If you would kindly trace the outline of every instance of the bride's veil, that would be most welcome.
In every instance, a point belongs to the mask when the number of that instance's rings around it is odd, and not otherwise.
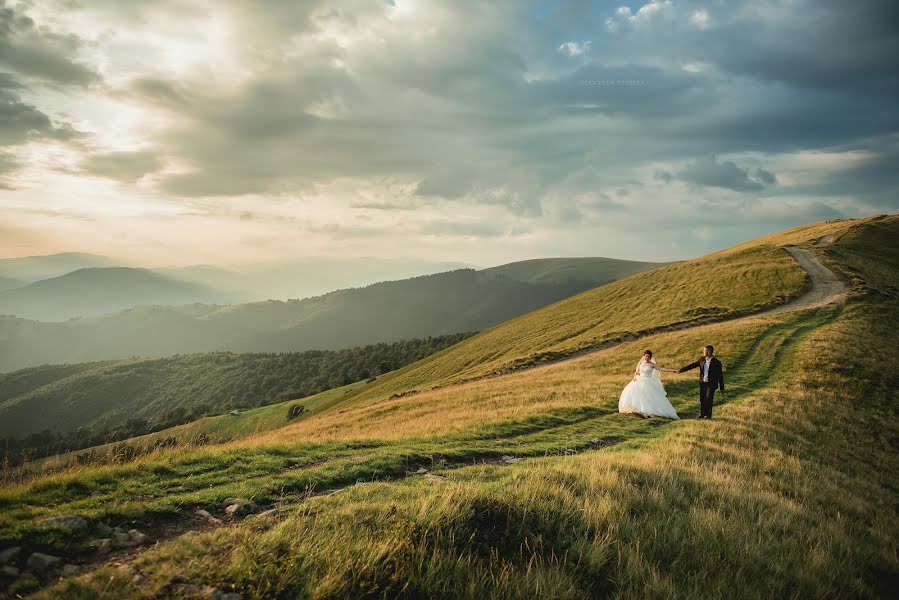
[[[652,372],[652,376],[656,379],[661,382],[661,371],[660,371],[656,368],[654,368]],[[654,366],[656,365],[656,361],[653,359],[651,361]]]

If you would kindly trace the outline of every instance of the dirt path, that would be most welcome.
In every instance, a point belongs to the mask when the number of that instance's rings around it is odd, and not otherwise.
[[[810,282],[809,288],[799,296],[782,305],[751,314],[722,319],[705,319],[673,324],[625,336],[618,340],[605,342],[599,345],[578,350],[566,356],[498,370],[490,375],[473,377],[449,385],[455,385],[502,376],[527,370],[545,368],[613,348],[648,337],[665,333],[690,329],[706,325],[733,322],[769,315],[820,307],[845,301],[848,293],[848,286],[844,280],[822,263],[812,251],[794,246],[783,246],[784,250],[791,255],[809,276]],[[832,242],[832,239],[821,238],[812,243],[817,247],[825,246]]]
[[[848,293],[848,285],[837,274],[821,263],[812,251],[794,246],[787,246],[783,249],[788,252],[806,272],[810,279],[810,289],[801,296],[786,304],[758,314],[774,314],[823,306],[834,303],[840,303],[844,301]]]

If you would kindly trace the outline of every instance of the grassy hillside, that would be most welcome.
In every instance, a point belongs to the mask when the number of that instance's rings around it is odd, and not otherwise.
[[[79,319],[61,323],[48,323],[0,316],[0,372],[41,364],[115,359],[133,356],[164,356],[181,353],[227,350],[237,352],[280,352],[343,348],[379,342],[480,330],[628,274],[647,269],[653,264],[605,259],[553,259],[548,262],[521,266],[507,265],[494,272],[467,269],[343,290],[303,300],[259,302],[226,306],[143,306],[100,317]]]
[[[87,463],[95,464],[128,462],[138,456],[154,452],[161,448],[218,444],[264,433],[312,418],[344,402],[349,394],[366,385],[366,381],[362,380],[312,395],[240,411],[237,415],[230,413],[201,417],[183,424],[169,427],[143,435],[124,436],[118,441],[109,442],[57,454],[25,463],[15,468],[16,478],[28,478],[35,474],[63,471],[75,465]],[[292,408],[302,406],[303,410],[298,414],[293,413]]]
[[[814,246],[816,229],[790,234],[853,279],[853,289],[845,306],[768,315],[663,332],[563,362],[397,398],[334,407],[295,426],[217,446],[163,450],[122,465],[84,466],[6,486],[0,494],[0,545],[22,544],[22,560],[35,548],[70,558],[81,575],[63,580],[27,574],[9,583],[8,591],[25,591],[47,586],[37,597],[174,596],[184,582],[237,591],[247,598],[284,597],[350,598],[367,597],[564,598],[615,597],[884,597],[899,575],[897,517],[899,479],[896,358],[889,350],[871,360],[871,348],[893,348],[899,341],[899,218],[844,223],[830,246]],[[643,348],[653,348],[663,365],[683,365],[711,340],[727,368],[728,394],[718,400],[712,421],[644,419],[617,413],[617,398]],[[125,550],[102,556],[80,550],[99,534],[100,522],[140,528],[160,543],[131,555]],[[223,518],[222,500],[235,496],[254,499],[262,508],[279,507],[280,516],[213,524],[198,521],[192,510],[200,506]],[[682,417],[696,414],[695,374],[665,376],[669,396]],[[39,520],[68,513],[90,519],[86,530],[72,534]],[[713,288],[707,296],[726,297],[727,291]],[[543,349],[539,329],[532,350]],[[320,494],[346,486],[342,494]]]
[[[520,261],[482,270],[486,274],[505,277],[517,281],[535,283],[560,283],[576,281],[603,283],[614,280],[662,265],[654,263],[630,261],[596,257],[584,257],[580,258],[549,258]]]
[[[135,359],[61,366],[38,367],[0,376],[0,437],[17,439],[10,448],[46,452],[80,448],[161,429],[210,414],[222,413],[230,409],[256,407],[288,399],[300,398],[376,376],[408,364],[464,339],[468,333],[367,346],[337,351],[315,351],[280,354],[247,354],[213,353],[177,356],[161,359]]]
[[[383,379],[376,385],[361,391],[356,400],[363,402],[407,391],[448,384],[542,363],[662,328],[727,318],[783,303],[804,289],[806,275],[787,253],[778,247],[766,244],[664,267],[632,276],[570,298],[497,326],[445,351]]]

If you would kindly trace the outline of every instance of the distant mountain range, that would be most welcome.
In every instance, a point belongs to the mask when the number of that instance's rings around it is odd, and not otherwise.
[[[270,352],[336,349],[374,343],[485,329],[517,316],[619,278],[657,266],[656,264],[600,258],[566,258],[526,261],[480,271],[464,269],[332,292],[303,300],[257,302],[224,306],[192,304],[177,306],[141,306],[98,317],[88,317],[53,323],[8,316],[0,318],[0,372],[49,363],[64,363],[114,359],[133,356],[159,357],[182,353],[211,351]],[[178,293],[198,292],[195,287]],[[0,312],[11,313],[0,304]]]
[[[78,270],[87,268],[121,266],[120,262],[108,257],[85,253],[60,253],[58,254],[0,259],[0,277],[12,279],[26,284],[45,279],[61,276]]]
[[[0,292],[21,288],[45,280],[67,276],[46,288],[59,297],[54,302],[43,299],[33,306],[28,300],[35,296],[28,291],[10,295],[7,303],[0,297],[0,313],[36,320],[60,320],[81,316],[94,316],[140,305],[155,304],[174,304],[197,301],[220,304],[278,299],[305,298],[340,289],[446,271],[471,266],[463,263],[405,259],[310,257],[229,267],[197,265],[143,268],[107,257],[83,253],[65,253],[50,255],[0,259]],[[82,302],[81,298],[90,295],[85,284],[98,286],[97,296],[104,297],[103,303]],[[102,268],[135,269],[77,275],[77,271]],[[174,282],[197,285],[183,298],[187,289]],[[147,295],[142,301],[138,290]],[[161,276],[153,279],[148,272]],[[44,296],[44,291],[38,291],[37,296]]]
[[[6,291],[4,290],[14,289],[28,284],[25,281],[9,277],[0,276],[0,291]]]
[[[14,289],[0,291],[0,314],[8,314],[43,321],[62,321],[75,315],[88,316],[97,316],[140,305],[177,305],[193,303],[227,303],[246,299],[236,295],[230,295],[200,284],[177,280],[146,269],[120,267],[96,268],[80,269],[64,275],[42,280]]]

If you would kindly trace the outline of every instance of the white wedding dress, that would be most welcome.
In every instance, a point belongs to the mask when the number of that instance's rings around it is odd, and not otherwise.
[[[621,393],[619,401],[619,413],[637,413],[648,416],[659,416],[674,419],[680,419],[668,399],[658,371],[654,369],[654,363],[646,363],[641,361],[637,368],[639,372],[635,379],[626,386]]]

